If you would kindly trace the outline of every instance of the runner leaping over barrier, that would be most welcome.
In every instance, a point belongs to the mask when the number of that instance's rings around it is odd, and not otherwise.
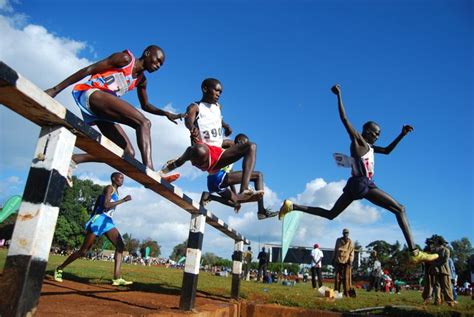
[[[166,182],[158,174],[127,154],[122,149],[78,118],[59,103],[0,60],[0,103],[40,126],[41,130],[27,180],[21,206],[19,211],[5,265],[0,281],[0,288],[7,291],[0,298],[0,316],[23,316],[34,312],[38,303],[48,258],[71,157],[75,146],[90,154],[191,213],[191,218],[180,302],[180,310],[190,310],[194,307],[205,224],[207,223],[234,240],[231,296],[235,299],[239,297],[243,244],[251,244],[248,240],[217,217],[184,194],[181,189]]]

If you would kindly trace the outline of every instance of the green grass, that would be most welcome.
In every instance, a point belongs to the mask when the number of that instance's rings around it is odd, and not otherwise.
[[[474,316],[474,304],[470,297],[464,296],[458,296],[458,305],[454,309],[445,305],[437,306],[431,305],[423,306],[420,291],[404,291],[400,294],[389,294],[378,292],[357,291],[357,298],[347,298],[339,300],[328,300],[324,298],[316,297],[310,283],[299,283],[292,287],[284,286],[280,284],[265,284],[248,281],[242,281],[240,294],[242,298],[260,303],[274,303],[287,306],[336,311],[348,311],[367,307],[390,306],[410,306],[419,309],[415,316]],[[163,267],[147,267],[138,265],[122,264],[122,277],[135,281],[131,288],[140,291],[161,293],[180,296],[183,271],[175,269],[167,269]],[[66,268],[63,277],[64,279],[87,283],[110,283],[113,270],[113,262],[81,260],[76,261]],[[203,272],[199,275],[198,286],[198,291],[212,297],[223,299],[230,299],[231,280],[230,276],[226,278],[215,276],[209,273]],[[53,269],[65,260],[64,256],[50,255],[46,273],[52,275]],[[0,252],[0,267],[3,268],[7,253],[4,248]],[[393,310],[390,315],[408,316],[413,315],[406,311]]]

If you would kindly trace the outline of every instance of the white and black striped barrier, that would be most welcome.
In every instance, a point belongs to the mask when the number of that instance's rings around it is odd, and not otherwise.
[[[125,154],[121,148],[82,121],[55,100],[0,60],[0,103],[29,120],[42,127],[23,195],[3,273],[0,278],[0,316],[26,316],[35,313],[39,298],[66,179],[66,175],[73,151],[75,146],[90,154],[191,213],[191,220],[180,304],[181,310],[190,310],[194,307],[205,222],[235,240],[233,260],[232,297],[237,299],[239,294],[243,244],[249,244],[248,240],[217,217],[184,194],[181,189],[168,183],[137,160]]]

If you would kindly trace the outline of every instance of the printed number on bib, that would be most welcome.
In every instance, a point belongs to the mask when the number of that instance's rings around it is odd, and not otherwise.
[[[203,131],[203,135],[205,139],[210,139],[212,134],[212,138],[214,138],[218,136],[222,136],[222,131],[223,130],[214,128],[214,129],[210,130],[212,131],[207,130]]]

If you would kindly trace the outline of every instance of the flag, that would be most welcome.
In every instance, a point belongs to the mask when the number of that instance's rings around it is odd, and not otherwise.
[[[293,239],[295,233],[298,226],[301,213],[300,211],[294,211],[289,213],[283,218],[282,233],[282,256],[281,261],[283,262],[287,253],[289,247]]]

